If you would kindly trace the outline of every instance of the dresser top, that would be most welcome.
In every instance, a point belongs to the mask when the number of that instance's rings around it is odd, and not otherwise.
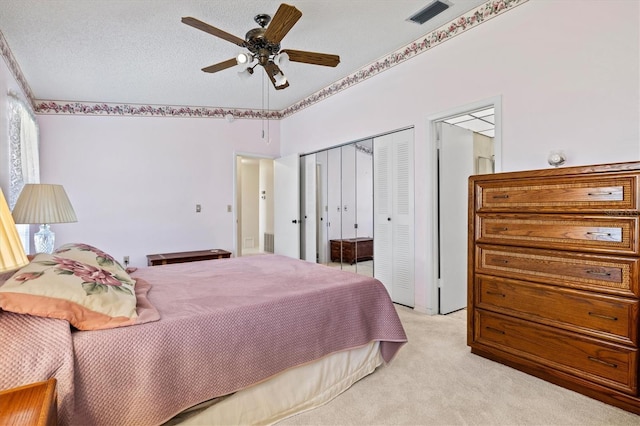
[[[470,181],[481,180],[485,181],[490,180],[497,180],[523,178],[561,176],[580,175],[588,173],[590,174],[640,171],[640,161],[625,162],[605,164],[578,166],[551,168],[531,170],[521,171],[504,172],[492,174],[474,175],[470,176]]]

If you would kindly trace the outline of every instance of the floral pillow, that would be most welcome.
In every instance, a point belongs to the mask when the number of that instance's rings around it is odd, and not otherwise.
[[[88,244],[74,243],[70,243],[62,246],[56,249],[53,254],[59,257],[76,260],[110,272],[116,276],[120,280],[129,282],[131,285],[135,285],[135,281],[128,274],[123,266],[110,255]]]
[[[72,259],[43,253],[37,255],[29,264],[18,271],[0,287],[0,308],[13,312],[53,318],[64,319],[80,330],[92,330],[110,328],[134,324],[137,318],[136,307],[135,281],[125,273],[114,273],[107,269]]]

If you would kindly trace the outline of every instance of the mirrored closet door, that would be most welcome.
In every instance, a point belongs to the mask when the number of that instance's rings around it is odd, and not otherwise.
[[[304,217],[302,253],[304,259],[363,274],[373,276],[373,158],[372,140],[367,140],[330,149],[301,157],[303,198],[301,218]],[[315,254],[312,248],[315,242]]]

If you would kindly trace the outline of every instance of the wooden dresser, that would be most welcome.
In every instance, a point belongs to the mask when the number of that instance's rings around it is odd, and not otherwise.
[[[639,343],[640,193],[640,162],[471,176],[469,181],[468,326],[467,342],[472,352],[640,415],[639,371],[638,348]]]
[[[205,250],[182,252],[156,254],[147,255],[148,266],[166,265],[167,264],[192,262],[197,261],[230,258],[232,253],[228,251],[220,249],[212,249],[208,250]]]
[[[35,383],[11,389],[0,391],[0,425],[7,426],[55,426],[57,423],[57,406],[56,379],[52,378],[46,381]]]
[[[361,237],[357,238],[343,239],[330,240],[331,262],[345,262],[353,265],[356,261],[373,260],[373,239],[369,237]]]

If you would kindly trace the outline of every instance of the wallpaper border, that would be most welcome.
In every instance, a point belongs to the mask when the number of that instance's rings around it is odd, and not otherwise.
[[[7,66],[28,100],[29,105],[35,110],[35,106],[36,102],[33,93],[16,60],[2,32],[0,30],[0,53],[4,59]]]
[[[529,0],[490,0],[400,49],[344,78],[281,111],[273,111],[242,109],[228,109],[220,107],[206,107],[104,103],[95,103],[48,100],[36,100],[14,57],[0,30],[0,50],[11,71],[25,93],[37,114],[96,115],[125,116],[214,118],[239,119],[279,119],[287,117],[408,60],[437,46],[452,38],[465,32],[528,1]]]

